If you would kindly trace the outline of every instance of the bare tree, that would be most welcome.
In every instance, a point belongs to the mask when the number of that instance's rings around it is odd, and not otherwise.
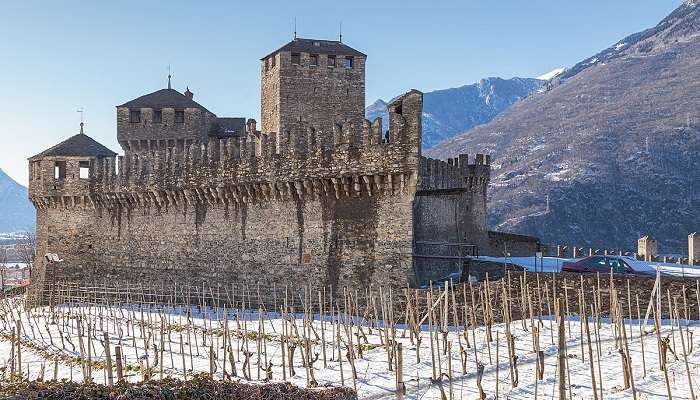
[[[34,232],[29,231],[25,231],[22,235],[22,239],[18,242],[16,246],[16,250],[19,260],[26,265],[29,271],[29,275],[31,279],[33,266],[36,256],[36,236]]]
[[[0,246],[0,291],[4,292],[5,282],[5,270],[7,265],[8,259],[8,250],[7,246]]]

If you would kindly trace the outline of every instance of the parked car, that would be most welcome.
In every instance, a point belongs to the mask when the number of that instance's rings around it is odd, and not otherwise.
[[[647,263],[641,262],[631,257],[623,256],[609,256],[597,255],[587,257],[571,262],[565,262],[562,266],[562,272],[589,273],[594,273],[598,272],[602,274],[608,273],[612,270],[614,274],[622,274],[655,277],[657,272],[655,268]]]

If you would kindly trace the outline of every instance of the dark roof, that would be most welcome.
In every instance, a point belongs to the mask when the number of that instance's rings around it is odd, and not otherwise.
[[[261,61],[278,52],[283,51],[297,52],[314,53],[336,55],[345,55],[366,57],[366,55],[350,47],[339,41],[320,40],[314,39],[295,38],[295,39],[278,49],[270,53],[261,59]]]
[[[215,122],[212,123],[210,134],[211,136],[215,136],[219,138],[224,138],[236,136],[240,136],[244,133],[245,127],[246,118],[217,118]]]
[[[118,154],[86,135],[81,133],[73,136],[58,144],[30,158],[31,159],[47,156],[65,156],[88,157],[113,157]]]
[[[143,96],[142,96],[118,106],[118,107],[139,108],[193,108],[198,108],[208,112],[206,108],[174,89],[162,89]]]

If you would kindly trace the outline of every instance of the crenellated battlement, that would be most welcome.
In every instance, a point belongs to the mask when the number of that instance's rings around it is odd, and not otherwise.
[[[301,128],[287,134],[255,132],[255,123],[249,121],[245,135],[221,139],[210,138],[207,144],[195,143],[141,152],[128,152],[126,156],[98,158],[91,162],[90,179],[80,179],[80,190],[66,191],[52,179],[32,181],[30,187],[30,197],[38,207],[64,206],[73,204],[112,208],[116,200],[128,206],[154,204],[159,207],[194,202],[232,203],[322,196],[347,197],[386,195],[415,192],[420,153],[420,122],[422,106],[422,93],[412,91],[394,101],[390,116],[393,122],[384,141],[376,135],[381,132],[381,121],[367,122],[359,133],[340,128],[331,135],[311,129]],[[79,198],[66,201],[64,197]]]
[[[457,157],[443,160],[421,157],[419,173],[419,190],[438,189],[466,188],[476,191],[485,191],[490,178],[490,155],[477,154],[471,159],[468,154],[461,154]]]

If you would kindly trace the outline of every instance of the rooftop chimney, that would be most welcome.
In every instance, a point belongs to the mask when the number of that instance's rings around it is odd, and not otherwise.
[[[192,100],[193,98],[193,93],[189,90],[188,86],[186,90],[184,93],[184,94],[188,99]]]

